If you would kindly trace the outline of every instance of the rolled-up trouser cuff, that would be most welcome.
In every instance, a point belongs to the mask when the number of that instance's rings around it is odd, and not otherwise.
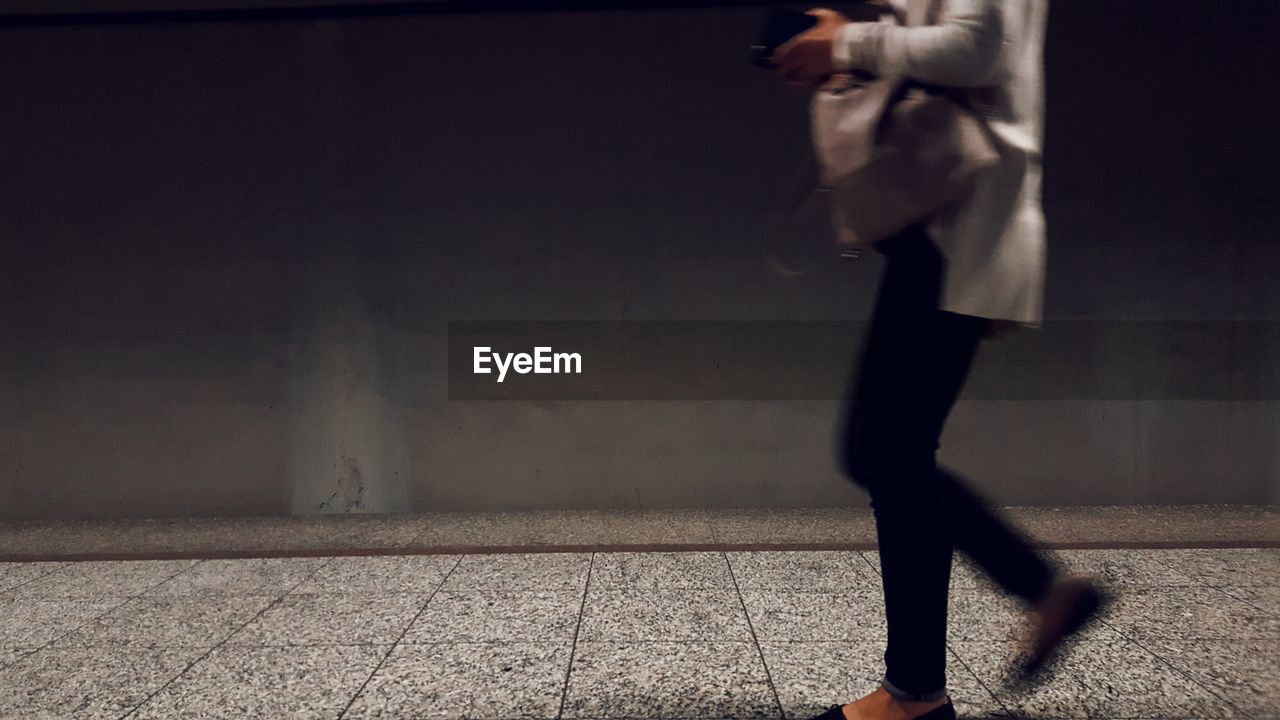
[[[905,691],[892,684],[886,676],[882,679],[881,684],[884,689],[891,695],[900,700],[911,702],[929,702],[945,698],[947,695],[945,687],[933,692],[923,693],[913,693]]]

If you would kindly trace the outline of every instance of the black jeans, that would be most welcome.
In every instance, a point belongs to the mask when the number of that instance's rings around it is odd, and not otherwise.
[[[902,700],[933,700],[945,696],[946,623],[953,546],[966,554],[1005,590],[1031,603],[1043,598],[1056,573],[959,475],[936,464],[935,457],[944,422],[962,387],[989,320],[938,309],[945,258],[920,226],[876,244],[887,261],[859,366],[854,369],[841,436],[844,473],[869,492],[877,528],[888,635],[883,688]]]

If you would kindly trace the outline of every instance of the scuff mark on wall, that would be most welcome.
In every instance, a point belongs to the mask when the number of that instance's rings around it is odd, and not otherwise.
[[[364,497],[366,488],[357,459],[344,454],[335,466],[337,473],[337,489],[317,506],[318,510],[330,512],[350,513],[365,507]]]

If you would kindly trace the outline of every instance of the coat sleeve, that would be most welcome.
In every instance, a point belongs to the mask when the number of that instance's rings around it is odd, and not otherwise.
[[[833,60],[838,70],[862,70],[878,75],[901,75],[927,84],[950,87],[984,87],[998,84],[1004,34],[1001,0],[950,0],[935,25],[905,27],[889,22],[856,22],[845,25],[836,37],[833,48]]]

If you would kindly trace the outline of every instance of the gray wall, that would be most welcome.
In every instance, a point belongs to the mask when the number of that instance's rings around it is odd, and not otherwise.
[[[831,446],[835,402],[448,402],[444,380],[448,320],[853,320],[867,317],[880,265],[874,256],[843,272],[797,281],[776,276],[760,258],[761,224],[805,144],[804,99],[742,61],[761,11],[734,9],[10,28],[0,30],[0,397],[0,519],[542,508],[863,505],[866,496],[837,476]],[[1121,4],[1072,0],[1054,3],[1050,29],[1046,206],[1050,226],[1049,319],[1241,321],[1245,329],[1280,320],[1275,96],[1246,92],[1274,68],[1274,4],[1237,2],[1229,14],[1193,18],[1191,2]],[[1013,504],[1268,502],[1280,501],[1280,403],[1270,398],[961,399],[939,454],[998,501]],[[1170,357],[1152,372],[1213,373],[1212,352]],[[1078,348],[1071,360],[1107,372],[1106,348]],[[1036,384],[1043,367],[986,367]]]

